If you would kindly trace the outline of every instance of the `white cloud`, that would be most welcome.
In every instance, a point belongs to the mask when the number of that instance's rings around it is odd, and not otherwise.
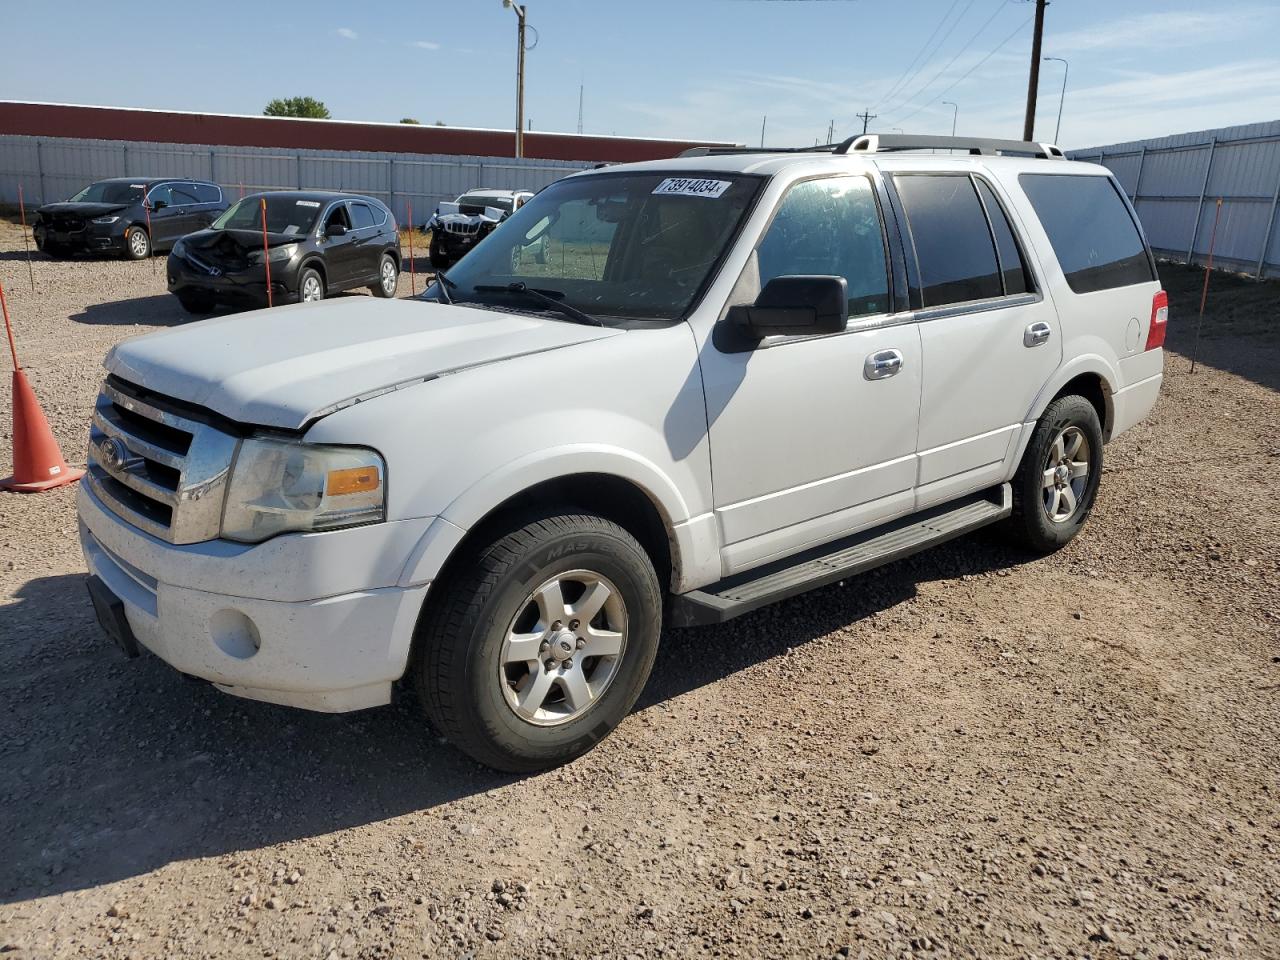
[[[440,44],[434,42],[423,40],[412,41],[410,45],[416,48],[427,50],[436,50],[440,49]]]
[[[350,40],[358,40],[358,33],[349,27],[340,27],[334,32],[340,37]]]
[[[1259,28],[1272,16],[1270,11],[1254,8],[1237,8],[1230,11],[1150,13],[1120,18],[1055,36],[1051,34],[1047,36],[1046,51],[1050,53],[1083,53],[1091,51],[1143,50],[1195,46]]]

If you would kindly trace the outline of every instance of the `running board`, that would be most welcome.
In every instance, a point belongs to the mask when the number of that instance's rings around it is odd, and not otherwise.
[[[928,510],[776,563],[727,578],[719,582],[672,598],[669,622],[674,626],[693,626],[723,622],[766,605],[854,576],[958,537],[1009,516],[1012,511],[1012,488],[1008,482],[975,497]]]

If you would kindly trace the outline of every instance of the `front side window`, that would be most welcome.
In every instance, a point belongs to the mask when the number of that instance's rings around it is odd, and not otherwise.
[[[1071,174],[1021,174],[1018,179],[1039,218],[1070,287],[1074,293],[1083,293],[1148,282],[1155,278],[1144,241],[1111,177]]]
[[[526,307],[530,298],[503,290],[522,283],[599,318],[680,319],[689,311],[730,247],[763,182],[759,177],[728,173],[700,176],[657,173],[602,173],[565,178],[528,200],[448,272],[448,290],[452,300]]]
[[[293,235],[302,235],[309,232],[319,216],[321,205],[319,201],[285,195],[266,196],[267,228],[269,232]],[[238,201],[213,222],[211,229],[250,230],[262,231],[263,227],[261,212],[261,196],[251,196]]]
[[[894,182],[905,209],[918,266],[918,290],[913,292],[912,300],[927,308],[1002,296],[1003,288],[996,252],[986,215],[972,181],[967,175],[896,175]]]
[[[888,312],[890,304],[883,229],[871,182],[863,176],[842,176],[799,183],[789,189],[756,252],[761,288],[775,277],[797,275],[841,276],[847,280],[850,317]]]
[[[167,206],[174,206],[174,201],[170,187],[167,183],[155,187],[151,190],[147,198],[148,202],[153,209],[157,209],[161,203]]]
[[[340,226],[348,230],[352,229],[352,223],[348,213],[346,204],[338,203],[330,212],[325,221],[324,228],[327,232],[331,227]]]

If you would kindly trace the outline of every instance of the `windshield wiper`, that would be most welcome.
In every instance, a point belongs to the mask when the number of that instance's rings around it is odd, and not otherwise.
[[[596,326],[604,326],[603,321],[569,304],[562,302],[564,292],[553,290],[542,290],[530,287],[523,282],[518,281],[503,285],[477,285],[474,289],[478,292],[493,292],[518,294],[538,301],[548,306],[577,323]]]
[[[437,271],[435,276],[439,290],[441,298],[445,304],[452,304],[453,300],[448,292],[448,288],[456,288],[457,284],[448,278],[443,271]]]

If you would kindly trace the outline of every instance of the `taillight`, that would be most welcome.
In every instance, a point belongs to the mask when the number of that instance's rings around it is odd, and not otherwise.
[[[1150,350],[1162,347],[1165,340],[1168,318],[1168,299],[1165,291],[1160,290],[1153,297],[1151,316],[1145,350]]]

